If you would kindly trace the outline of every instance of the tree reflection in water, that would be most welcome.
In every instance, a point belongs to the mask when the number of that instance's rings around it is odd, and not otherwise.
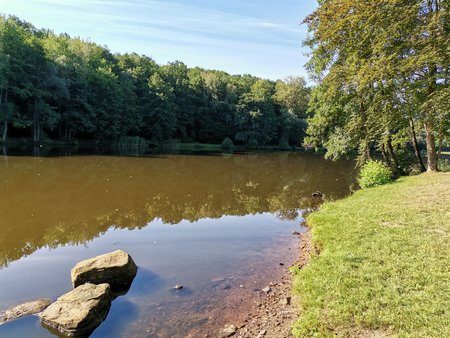
[[[269,212],[276,214],[282,219],[296,219],[299,211],[316,207],[319,199],[311,197],[312,192],[321,191],[328,198],[337,198],[348,193],[353,183],[353,161],[329,162],[317,155],[292,153],[270,153],[250,155],[159,155],[143,157],[85,156],[55,157],[21,157],[9,156],[0,162],[0,268],[43,247],[53,248],[65,244],[80,244],[99,236],[111,227],[132,229],[144,227],[157,218],[168,224],[177,224],[184,220],[193,222],[205,218],[217,218],[227,215],[245,215]]]

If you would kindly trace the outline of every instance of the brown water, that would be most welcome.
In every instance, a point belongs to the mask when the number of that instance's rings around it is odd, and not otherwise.
[[[293,230],[299,230],[303,211],[316,207],[319,201],[310,195],[318,189],[329,198],[339,198],[349,193],[353,180],[353,163],[349,161],[329,162],[317,155],[290,153],[271,153],[255,155],[156,155],[136,157],[93,156],[52,157],[0,156],[0,310],[30,299],[46,297],[54,299],[70,289],[70,269],[80,260],[121,248],[130,253],[139,267],[137,276],[128,293],[114,301],[106,321],[93,333],[91,337],[196,337],[217,332],[220,327],[256,305],[259,299],[258,290],[283,274],[289,263],[295,260],[297,253]],[[0,326],[0,337],[52,337],[35,316]],[[177,283],[185,287],[180,293],[170,289]]]

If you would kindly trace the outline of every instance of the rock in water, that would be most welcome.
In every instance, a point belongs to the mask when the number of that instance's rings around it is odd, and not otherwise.
[[[89,336],[93,331],[97,327],[102,323],[108,312],[112,301],[112,294],[110,286],[107,283],[98,285],[87,283],[76,288],[60,297],[53,303],[42,313],[41,317],[43,324],[51,327],[68,336]]]
[[[311,194],[313,195],[310,196],[317,198],[322,198],[323,196],[323,194],[319,191],[317,191]]]
[[[71,275],[72,283],[74,288],[82,284],[87,283],[99,284],[108,283],[114,291],[125,288],[131,284],[137,272],[137,267],[130,255],[120,249],[116,251],[79,262],[71,271]]]
[[[38,313],[42,311],[50,305],[51,301],[47,299],[42,299],[38,300],[32,301],[24,303],[9,309],[4,312],[0,314],[0,324],[1,324],[26,316]]]

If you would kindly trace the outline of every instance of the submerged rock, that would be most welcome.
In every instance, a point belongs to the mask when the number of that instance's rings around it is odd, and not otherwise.
[[[216,283],[221,283],[226,281],[226,279],[222,277],[216,277],[218,278],[213,278],[211,279],[211,283],[218,284]]]
[[[39,299],[41,300],[36,300],[24,303],[11,308],[0,314],[0,325],[13,320],[18,319],[25,316],[32,315],[38,313],[42,311],[50,305],[51,301],[47,299]]]
[[[137,266],[129,254],[121,250],[116,251],[79,262],[71,271],[71,275],[72,283],[74,288],[85,283],[90,283],[97,284],[108,283],[114,291],[128,287],[131,283],[136,275],[137,271]]]
[[[71,336],[89,336],[95,328],[101,324],[109,311],[112,299],[112,293],[109,284],[102,284],[98,285],[87,283],[76,288],[60,297],[53,303],[42,313],[41,317],[43,324],[49,326],[66,335]]]

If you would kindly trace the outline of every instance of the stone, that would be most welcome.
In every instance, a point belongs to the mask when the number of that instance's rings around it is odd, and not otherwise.
[[[260,338],[266,335],[267,331],[265,330],[260,330],[258,334],[257,338]]]
[[[130,255],[120,249],[116,251],[79,262],[71,271],[71,279],[74,288],[85,283],[99,284],[108,283],[114,291],[129,287],[137,272],[137,267]]]
[[[312,197],[319,198],[323,197],[323,194],[319,191],[315,191],[317,192],[312,193],[311,197],[312,195]]]
[[[103,321],[107,315],[110,307],[113,295],[109,284],[104,283],[97,285],[88,283],[82,285],[67,293],[61,296],[42,313],[41,318],[43,324],[55,329],[64,335],[73,336],[89,336]]]
[[[219,277],[211,279],[211,282],[214,283],[220,283],[225,282],[226,279],[222,277]]]
[[[227,284],[220,284],[218,287],[218,289],[223,290],[229,290],[231,289],[231,285]]]
[[[224,338],[229,337],[233,335],[237,332],[237,328],[235,325],[231,324],[227,325],[221,330],[219,337]]]
[[[40,299],[21,304],[11,308],[0,314],[0,324],[3,324],[9,321],[15,320],[25,316],[36,314],[42,311],[50,305],[51,301],[48,299]]]
[[[281,305],[283,306],[287,306],[291,304],[291,297],[287,297],[283,298],[280,302]]]
[[[264,288],[263,287],[262,291],[268,294],[269,293],[273,290],[268,286]]]

